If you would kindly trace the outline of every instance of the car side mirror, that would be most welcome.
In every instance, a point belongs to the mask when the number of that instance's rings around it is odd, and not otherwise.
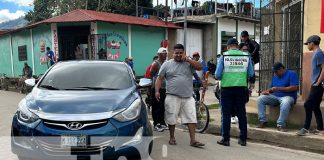
[[[138,84],[140,88],[143,88],[148,87],[152,85],[152,80],[147,78],[141,78]]]
[[[27,79],[26,78],[25,83],[27,86],[31,86],[31,87],[35,86],[36,82],[37,81],[33,78],[31,79]]]

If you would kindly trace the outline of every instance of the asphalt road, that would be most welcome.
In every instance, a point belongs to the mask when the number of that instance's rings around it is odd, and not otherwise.
[[[225,160],[236,160],[234,159],[243,160],[324,160],[324,155],[282,148],[265,144],[248,142],[248,146],[244,147],[238,145],[236,139],[231,139],[231,147],[226,147],[217,145],[216,141],[221,138],[218,136],[206,134],[197,134],[197,140],[198,140],[206,144],[206,147],[201,149],[191,147],[189,144],[189,136],[188,132],[177,128],[176,133],[177,145],[173,146],[168,145],[168,137],[169,135],[167,130],[163,132],[154,132],[154,142],[153,151],[151,156],[153,160]],[[17,160],[17,158],[10,150],[10,129],[12,116],[16,111],[18,102],[25,96],[17,93],[0,91],[0,160]]]

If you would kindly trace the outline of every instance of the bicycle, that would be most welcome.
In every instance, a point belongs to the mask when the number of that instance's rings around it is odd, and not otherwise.
[[[9,89],[9,83],[8,85],[9,81],[9,77],[6,76],[6,74],[1,74],[0,83],[1,90],[2,89],[6,91],[10,90]]]
[[[206,87],[202,87],[202,92],[201,98],[202,99],[198,100],[197,95],[193,91],[193,97],[195,100],[196,115],[197,121],[196,128],[196,132],[201,133],[203,133],[208,127],[210,119],[209,109],[208,109],[207,105],[204,104],[204,99],[205,93],[207,88]],[[208,83],[208,79],[209,73],[208,71],[206,74],[206,84]],[[195,92],[195,89],[199,89],[200,90],[201,88],[194,88],[194,90]]]

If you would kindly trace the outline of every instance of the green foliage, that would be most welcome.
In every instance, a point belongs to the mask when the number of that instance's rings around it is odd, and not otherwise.
[[[30,11],[26,14],[25,19],[32,23],[40,21],[72,11],[78,9],[83,9],[99,11],[104,12],[109,12],[122,14],[129,15],[136,15],[136,0],[34,0],[34,10]],[[138,0],[138,6],[153,8],[152,0]]]

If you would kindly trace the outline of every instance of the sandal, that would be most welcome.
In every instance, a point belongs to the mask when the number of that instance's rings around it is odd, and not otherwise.
[[[206,145],[200,142],[197,141],[191,144],[190,145],[190,146],[198,148],[201,148]]]
[[[174,140],[169,140],[169,145],[176,145],[176,140],[172,139]]]

